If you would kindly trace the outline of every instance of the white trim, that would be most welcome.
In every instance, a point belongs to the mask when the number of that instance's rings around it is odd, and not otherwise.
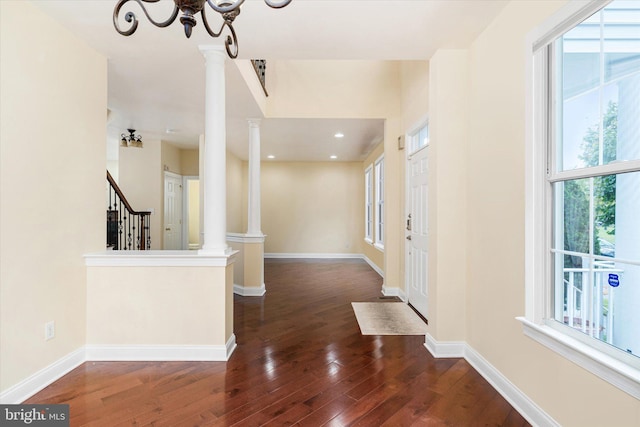
[[[385,192],[385,178],[386,174],[385,169],[385,157],[383,152],[373,163],[374,189],[374,199],[373,203],[374,211],[373,220],[374,231],[373,229],[374,247],[382,251],[384,250],[384,245],[386,229],[385,224],[386,219]],[[379,210],[381,202],[382,204],[383,220],[381,221]]]
[[[365,241],[369,243],[373,243],[374,213],[374,205],[373,201],[374,197],[373,191],[374,185],[373,164],[369,164],[365,170]]]
[[[531,424],[535,426],[559,426],[561,425],[550,416],[531,399],[517,387],[512,383],[499,371],[470,346],[465,343],[465,360],[477,370],[511,405]]]
[[[363,259],[363,254],[343,253],[265,253],[264,256],[266,258],[281,259],[285,259],[289,258],[294,259]]]
[[[561,425],[545,412],[530,398],[511,382],[497,369],[492,365],[479,353],[464,341],[440,342],[436,341],[430,334],[426,334],[425,346],[434,358],[463,358],[503,397],[531,424],[535,426],[547,426],[552,427]]]
[[[227,241],[237,243],[264,243],[265,241],[266,235],[262,234],[258,235],[254,235],[239,233],[227,233],[226,237]]]
[[[640,160],[635,159],[633,160],[616,161],[605,165],[593,166],[569,170],[552,173],[548,178],[548,182],[553,183],[563,181],[594,177],[616,174],[620,174],[632,172],[637,172],[640,168]]]
[[[425,346],[434,358],[463,358],[465,355],[465,349],[466,343],[462,341],[440,342],[436,340],[428,333],[425,338]]]
[[[171,346],[147,345],[143,346],[137,345],[125,346],[89,345],[79,348],[4,391],[0,396],[0,404],[19,404],[45,388],[87,361],[228,361],[237,347],[235,335],[233,333],[224,346]]]
[[[553,87],[553,77],[548,70],[553,69],[553,55],[551,41],[609,3],[595,0],[570,2],[527,36],[525,47],[526,80],[525,163],[525,317],[517,318],[523,325],[524,334],[558,354],[636,398],[640,400],[640,370],[597,349],[598,342],[589,345],[545,324],[545,319],[550,318],[551,278],[551,264],[549,239],[551,235],[551,211],[552,201],[549,182],[584,176],[585,170],[574,170],[551,174],[551,179],[547,179],[547,144],[554,136],[548,135],[549,123],[552,117],[548,110],[553,107],[548,87]],[[635,160],[590,168],[590,175],[594,170],[599,176],[614,171],[626,172],[638,167],[639,162]]]
[[[227,361],[237,346],[235,340],[235,335],[232,335],[225,345],[114,345],[86,345],[86,360],[89,361]]]
[[[90,267],[101,266],[107,266],[112,267],[116,266],[137,267],[167,266],[188,267],[198,267],[202,266],[219,267],[225,267],[231,264],[235,261],[235,256],[239,251],[230,251],[223,255],[204,255],[187,250],[179,251],[152,250],[150,251],[108,251],[84,255],[85,261],[85,265]]]
[[[371,260],[365,255],[362,255],[362,259],[375,271],[383,278],[384,278],[384,274],[383,270],[379,267]]]
[[[402,289],[395,287],[389,287],[385,285],[383,285],[381,291],[381,293],[385,296],[395,296],[400,298],[403,302],[407,302],[407,298],[405,293]]]
[[[85,352],[84,348],[79,348],[37,372],[20,382],[4,391],[0,396],[0,403],[5,404],[17,404],[21,403],[85,362]]]
[[[552,350],[592,373],[636,398],[640,400],[640,371],[632,366],[602,352],[593,347],[573,338],[546,325],[538,325],[523,317],[516,318],[522,323],[524,334],[541,344]]]
[[[529,54],[540,49],[554,40],[605,6],[613,0],[574,0],[569,2],[556,13],[529,34],[527,38],[527,44],[531,48],[526,52]]]
[[[254,296],[263,296],[266,292],[266,288],[264,283],[259,287],[244,287],[240,285],[236,284],[233,285],[233,289],[234,293],[238,295],[247,297]]]

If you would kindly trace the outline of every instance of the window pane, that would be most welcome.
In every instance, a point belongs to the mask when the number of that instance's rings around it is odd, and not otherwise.
[[[420,148],[426,146],[428,142],[429,138],[428,125],[420,129],[419,134],[419,140],[418,147],[416,148]]]
[[[567,181],[553,184],[556,203],[555,217],[554,294],[554,319],[592,337],[640,357],[640,312],[637,308],[640,303],[640,223],[637,216],[640,211],[640,172],[629,173]]]
[[[640,8],[621,2],[613,2],[603,10],[565,34],[556,44],[559,75],[557,81],[558,104],[556,109],[558,128],[556,132],[557,152],[556,164],[559,171],[608,164],[615,161],[640,159],[640,133],[637,124],[640,111]]]

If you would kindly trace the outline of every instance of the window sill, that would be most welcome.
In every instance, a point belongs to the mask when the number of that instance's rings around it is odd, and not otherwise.
[[[369,238],[366,238],[364,239],[367,244],[373,245],[373,240]]]
[[[379,243],[374,243],[374,247],[379,250],[379,251],[384,252],[384,245]]]
[[[552,350],[634,397],[640,400],[640,370],[626,364],[554,329],[545,325],[538,325],[523,317],[516,318],[522,323],[524,334],[541,344]]]

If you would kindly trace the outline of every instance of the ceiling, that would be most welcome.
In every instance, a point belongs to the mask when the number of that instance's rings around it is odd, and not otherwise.
[[[466,48],[503,8],[508,1],[469,0],[295,0],[284,9],[271,9],[261,0],[246,0],[234,25],[238,39],[239,59],[296,60],[427,60],[440,48]],[[136,33],[128,38],[115,32],[112,20],[116,0],[36,0],[36,5],[108,58],[108,134],[113,142],[127,128],[133,128],[146,139],[161,139],[179,146],[195,148],[204,129],[204,58],[198,49],[199,45],[223,44],[223,40],[210,38],[201,24],[194,26],[192,38],[187,39],[178,20],[167,28],[157,28],[148,21],[135,1],[130,1],[121,12],[134,11],[140,20]],[[272,153],[277,160],[328,161],[331,154],[337,156],[337,161],[362,160],[366,154],[383,136],[383,120],[264,118],[261,125],[262,158]],[[228,148],[242,159],[247,159],[248,135],[247,118],[263,117],[233,62],[229,60],[226,65],[227,133]],[[146,4],[149,14],[157,21],[165,20],[174,6],[171,0]],[[218,22],[216,13],[208,13],[209,23]],[[344,139],[333,138],[336,132],[345,133]]]

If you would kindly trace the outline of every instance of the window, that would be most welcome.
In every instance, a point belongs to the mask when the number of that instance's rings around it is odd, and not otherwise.
[[[527,313],[524,319],[525,333],[640,399],[640,309],[640,223],[637,216],[640,204],[640,4],[614,0],[603,8],[601,2],[593,2],[583,9],[567,13],[568,19],[533,43],[534,110],[528,152],[532,161],[528,178],[527,269]]]
[[[374,165],[376,184],[375,194],[376,196],[375,202],[376,206],[375,219],[375,246],[381,249],[384,249],[384,157],[382,156],[377,159]]]
[[[409,153],[414,153],[428,144],[429,140],[429,128],[427,123],[410,136],[410,148]]]
[[[373,233],[373,172],[371,164],[365,171],[365,240],[370,243],[374,242],[373,241],[372,235]]]

